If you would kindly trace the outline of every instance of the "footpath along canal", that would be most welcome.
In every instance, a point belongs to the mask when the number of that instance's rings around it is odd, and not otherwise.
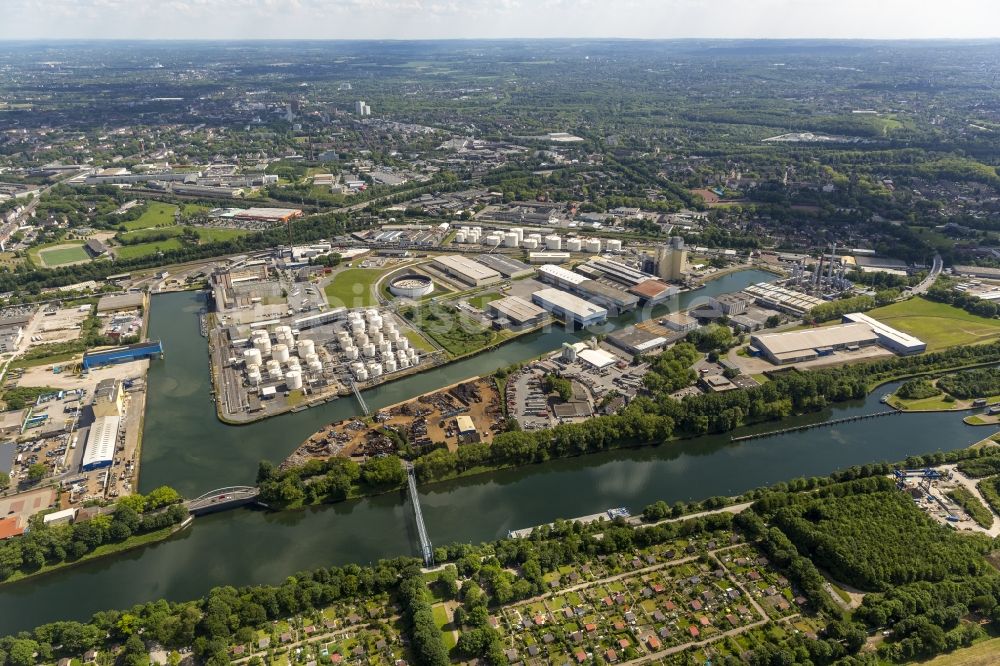
[[[963,425],[960,414],[934,413],[858,421],[733,444],[728,433],[641,449],[608,452],[442,483],[420,490],[426,525],[433,543],[474,542],[501,537],[511,530],[624,505],[636,511],[655,500],[677,501],[732,494],[799,476],[824,475],[838,468],[967,445],[983,437],[982,431]],[[200,596],[213,586],[279,582],[297,570],[348,562],[369,563],[383,557],[418,554],[412,513],[402,492],[294,512],[234,511],[198,518],[192,528],[165,542],[0,588],[0,635],[59,619],[87,619],[93,612],[162,598],[182,600]],[[163,338],[168,356],[152,366],[143,453],[142,490],[168,482],[190,496],[224,485],[252,482],[259,459],[279,460],[320,425],[355,413],[356,404],[349,399],[249,426],[231,427],[217,422],[210,400],[204,337],[199,336],[195,314],[201,305],[195,294],[170,294],[153,298],[152,334]],[[552,350],[572,335],[555,328],[471,359],[364,393],[366,400],[376,408]],[[842,404],[810,416],[785,420],[784,427],[880,411],[879,397],[889,386],[860,401]],[[695,298],[737,289],[772,276],[754,270],[726,276],[705,289],[685,296],[680,308]],[[774,429],[774,424],[763,424],[735,435]]]

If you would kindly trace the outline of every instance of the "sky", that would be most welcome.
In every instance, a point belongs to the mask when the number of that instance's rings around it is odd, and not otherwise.
[[[888,39],[1000,37],[1000,1],[996,0],[0,0],[0,39],[65,39],[88,38],[149,39],[454,39],[537,37],[702,38],[861,38]]]

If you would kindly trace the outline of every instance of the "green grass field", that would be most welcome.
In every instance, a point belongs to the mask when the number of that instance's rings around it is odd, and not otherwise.
[[[939,656],[929,661],[917,662],[924,666],[990,666],[997,663],[997,656],[1000,652],[1000,638],[991,638],[975,644],[970,647],[956,650],[950,653]]]
[[[146,209],[139,218],[123,223],[127,230],[132,230],[163,226],[172,226],[175,222],[174,214],[178,211],[178,207],[174,205],[155,201],[151,201],[146,205]]]
[[[499,334],[462,315],[455,307],[441,303],[403,310],[403,315],[425,334],[443,348],[453,357],[457,357],[476,352],[502,339]]]
[[[481,310],[490,302],[504,297],[500,294],[496,293],[485,293],[469,298],[468,301],[469,305]]]
[[[33,248],[30,252],[36,264],[40,264],[46,267],[53,267],[90,260],[91,258],[84,248],[82,242],[67,241],[58,243],[48,247]]]
[[[372,286],[385,272],[377,269],[363,269],[353,268],[340,271],[325,288],[327,298],[331,307],[345,306],[349,308],[375,306],[378,301],[373,293]]]
[[[184,246],[178,238],[171,238],[166,240],[127,246],[122,246],[115,248],[114,252],[117,257],[123,259],[130,259],[148,256],[161,251],[167,251],[180,249]]]
[[[1000,320],[983,318],[947,304],[934,302],[918,297],[909,300],[869,311],[868,315],[888,325],[919,338],[927,343],[929,352],[962,345],[990,342],[1000,338]]]

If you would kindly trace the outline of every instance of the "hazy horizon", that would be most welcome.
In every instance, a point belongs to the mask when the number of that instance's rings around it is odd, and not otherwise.
[[[33,41],[91,39],[138,40],[395,40],[557,39],[562,38],[663,40],[672,39],[711,39],[956,40],[1000,38],[1000,5],[988,0],[955,0],[947,3],[898,0],[843,0],[835,6],[825,0],[719,0],[710,4],[696,0],[623,0],[613,3],[596,0],[467,0],[463,2],[444,0],[167,0],[157,3],[136,3],[131,0],[48,0],[41,10],[35,0],[5,0],[5,20],[0,29],[1,40]]]

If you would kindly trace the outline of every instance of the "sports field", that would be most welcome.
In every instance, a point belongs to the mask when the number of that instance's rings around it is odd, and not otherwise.
[[[82,242],[78,243],[62,243],[52,246],[33,249],[31,253],[36,262],[46,267],[53,267],[89,261],[91,258],[84,248]]]
[[[920,297],[868,311],[868,315],[886,324],[927,342],[929,352],[955,346],[990,342],[1000,338],[1000,319],[989,319],[977,316],[947,304],[935,302]]]
[[[172,226],[175,222],[174,216],[178,209],[175,205],[154,201],[152,201],[146,204],[146,208],[139,218],[123,223],[127,230],[132,230],[163,226]]]

